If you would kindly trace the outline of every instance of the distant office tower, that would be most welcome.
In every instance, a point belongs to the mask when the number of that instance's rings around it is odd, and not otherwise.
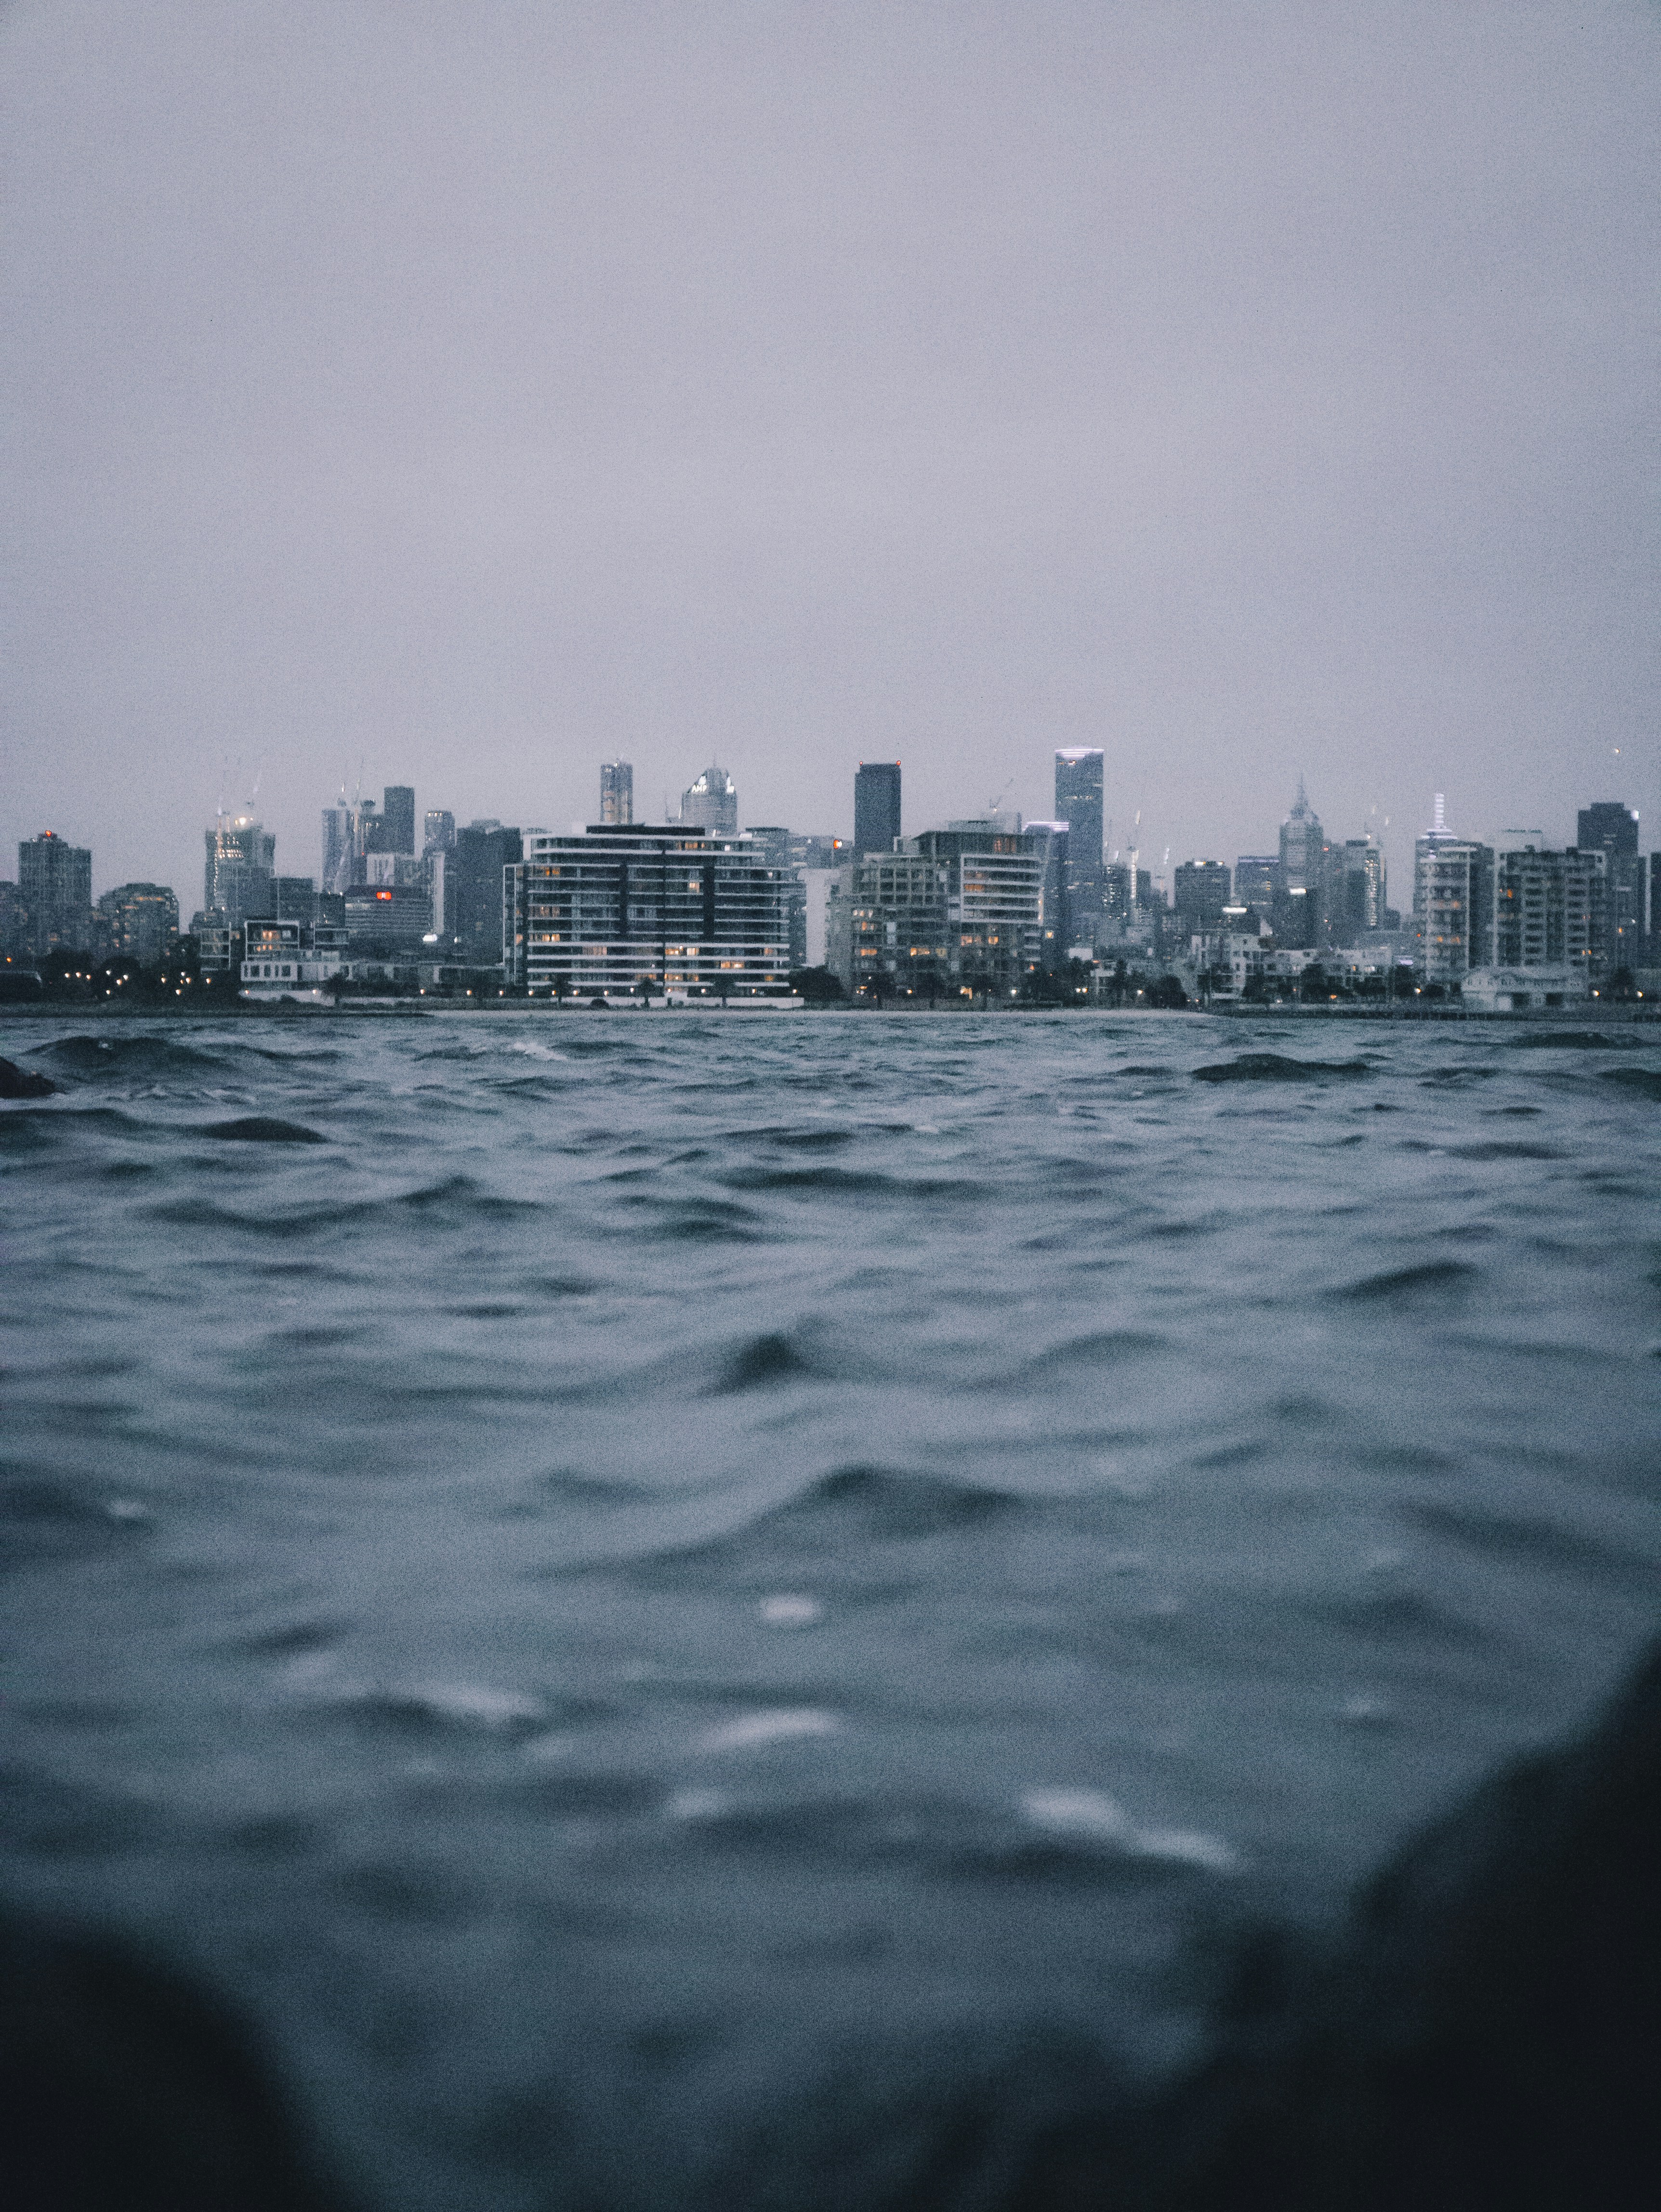
[[[632,763],[619,759],[602,763],[600,769],[600,824],[609,827],[628,826],[633,822]]]
[[[687,827],[701,827],[708,835],[730,836],[738,834],[738,804],[735,784],[724,769],[713,763],[683,793],[681,822]]]
[[[901,835],[901,764],[895,763],[860,763],[855,775],[854,846],[856,854],[891,853]]]
[[[249,815],[230,817],[221,814],[214,826],[204,832],[204,912],[223,914],[233,927],[249,916],[269,916],[276,837]]]
[[[480,821],[459,831],[453,853],[447,857],[446,875],[453,874],[453,930],[457,961],[480,969],[499,966],[504,959],[504,871],[522,860],[523,848],[520,831],[493,821]]]
[[[390,783],[380,796],[380,814],[365,825],[364,852],[413,852],[416,848],[416,792],[410,783]]]
[[[89,849],[74,847],[52,831],[19,843],[19,898],[23,917],[23,951],[39,959],[55,950],[83,951],[89,949],[93,937]]]
[[[1557,969],[1569,970],[1589,985],[1604,974],[1609,951],[1607,860],[1601,851],[1541,849],[1531,847],[1500,849],[1493,858],[1493,963],[1497,969]]]
[[[1172,905],[1190,933],[1219,927],[1224,908],[1229,902],[1232,887],[1231,872],[1226,865],[1212,860],[1178,864],[1174,872]]]
[[[1578,811],[1576,846],[1580,851],[1602,850],[1611,854],[1636,855],[1639,850],[1640,817],[1622,802],[1597,802]]]
[[[1280,866],[1278,855],[1238,854],[1234,869],[1234,897],[1236,903],[1252,908],[1263,921],[1272,923],[1279,891]]]
[[[1329,848],[1325,906],[1328,940],[1336,945],[1355,945],[1367,932],[1384,928],[1386,879],[1384,853],[1371,835]]]
[[[169,956],[179,934],[179,907],[172,888],[148,882],[131,882],[108,890],[97,901],[97,913],[106,933],[110,957],[134,960],[146,967],[156,967]]]
[[[534,994],[590,996],[669,993],[689,999],[779,998],[788,993],[788,967],[782,881],[752,839],[701,835],[689,825],[596,827],[569,836],[527,831],[523,864],[508,867],[511,974]]]
[[[1068,893],[1070,931],[1080,943],[1094,940],[1105,905],[1104,834],[1104,764],[1103,750],[1094,748],[1057,749],[1055,757],[1055,817],[1068,823]]]
[[[338,805],[322,809],[321,822],[322,829],[320,888],[325,893],[342,894],[351,885],[356,875],[356,825],[354,810],[349,805],[343,788]]]
[[[456,832],[454,815],[447,810],[429,810],[424,816],[423,852],[428,854],[451,849],[454,845]]]
[[[313,924],[317,887],[311,878],[274,874],[268,918],[301,923],[309,927]]]
[[[1606,856],[1607,936],[1606,966],[1611,974],[1641,964],[1646,957],[1646,866],[1639,849],[1640,816],[1622,802],[1599,802],[1579,811],[1576,844],[1580,852],[1602,851]]]
[[[1274,926],[1277,942],[1288,948],[1311,948],[1322,941],[1322,908],[1325,881],[1325,838],[1322,824],[1309,805],[1301,775],[1295,800],[1281,830],[1278,892]]]
[[[16,961],[23,955],[24,917],[19,886],[14,881],[0,881],[0,961]]]
[[[1473,969],[1486,967],[1494,958],[1494,855],[1492,848],[1460,837],[1445,827],[1443,793],[1434,797],[1433,825],[1415,842],[1414,908],[1415,965],[1427,982],[1457,983]]]
[[[417,850],[415,791],[412,787],[388,787],[384,788],[382,810],[378,834],[379,842],[375,849],[412,855]]]

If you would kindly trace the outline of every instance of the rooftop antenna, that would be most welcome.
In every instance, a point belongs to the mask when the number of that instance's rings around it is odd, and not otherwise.
[[[1433,833],[1440,835],[1445,833],[1445,796],[1439,792],[1433,794]]]

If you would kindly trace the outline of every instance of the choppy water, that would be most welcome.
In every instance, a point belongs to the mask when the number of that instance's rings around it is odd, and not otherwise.
[[[0,1050],[61,1080],[62,1096],[3,1109],[4,1891],[155,1936],[238,1994],[272,2034],[343,2165],[384,2204],[424,2212],[572,2204],[867,2205],[908,2174],[937,2172],[940,2203],[976,2203],[990,2166],[951,2179],[953,2099],[977,2106],[983,2151],[1098,2085],[1179,2057],[1214,1928],[1261,1912],[1320,1919],[1396,1839],[1511,1752],[1577,1721],[1655,1623],[1661,1529],[1655,1422],[1661,1371],[1661,1039],[1301,1020],[472,1016],[453,1019],[4,1025]],[[250,1115],[304,1126],[320,1145],[214,1136]]]

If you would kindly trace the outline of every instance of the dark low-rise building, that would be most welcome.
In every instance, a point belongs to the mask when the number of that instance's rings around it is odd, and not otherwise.
[[[354,958],[391,960],[420,957],[431,934],[432,908],[429,895],[421,885],[366,884],[354,887],[344,895],[344,915],[347,940]]]
[[[170,887],[148,882],[131,882],[106,891],[97,902],[97,912],[109,957],[135,960],[146,968],[159,968],[172,954],[179,936],[179,915],[177,896]]]

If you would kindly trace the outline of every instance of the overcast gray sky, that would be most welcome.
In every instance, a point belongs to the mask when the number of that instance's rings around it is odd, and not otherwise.
[[[35,0],[0,15],[4,194],[0,301],[5,537],[0,853],[46,825],[93,846],[94,887],[155,875],[200,902],[202,826],[254,784],[283,870],[316,872],[319,810],[346,781],[414,782],[418,805],[559,826],[594,815],[600,757],[633,759],[638,805],[654,815],[713,755],[737,778],[743,821],[845,831],[859,758],[902,758],[908,831],[993,800],[1047,816],[1055,745],[1102,744],[1116,845],[1140,807],[1145,857],[1270,848],[1300,770],[1329,830],[1352,836],[1386,817],[1395,890],[1435,787],[1461,830],[1572,836],[1576,804],[1621,795],[1657,830],[1657,12],[1644,5],[1182,3],[518,5],[517,0]]]

